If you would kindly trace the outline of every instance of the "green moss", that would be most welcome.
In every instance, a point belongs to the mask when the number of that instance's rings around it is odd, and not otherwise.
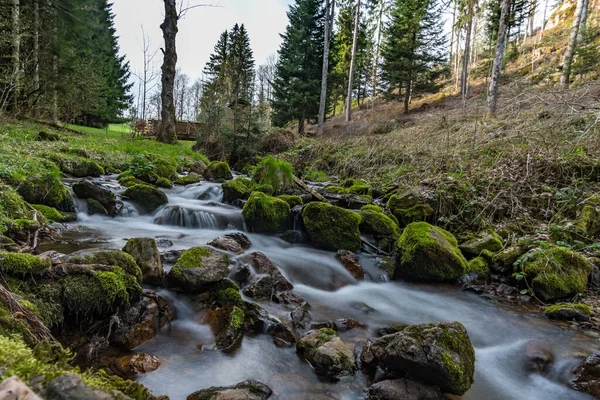
[[[200,182],[200,177],[192,176],[185,176],[178,179],[174,182],[177,185],[185,185],[194,184]]]
[[[31,176],[21,183],[18,187],[18,193],[22,196],[24,200],[31,204],[40,204],[56,208],[61,211],[69,212],[73,212],[75,209],[74,201],[70,192],[64,185],[61,180],[59,175],[47,174],[48,175]]]
[[[363,233],[373,235],[378,242],[379,247],[386,250],[390,250],[400,236],[400,230],[394,221],[381,212],[375,211],[371,211],[367,207],[367,211],[361,211],[362,221],[360,224],[360,231]]]
[[[122,193],[122,196],[126,197],[140,206],[144,212],[149,213],[153,212],[160,206],[168,203],[168,199],[165,193],[158,189],[152,186],[143,184],[138,184],[130,187]]]
[[[585,304],[569,303],[560,303],[547,307],[544,314],[550,317],[556,316],[565,311],[575,311],[576,313],[584,315],[589,317],[592,313],[591,307]]]
[[[471,273],[475,273],[482,277],[486,276],[490,273],[488,263],[485,258],[480,256],[473,259],[468,262],[467,268],[467,272]]]
[[[173,187],[172,183],[168,178],[160,177],[159,177],[155,183],[155,186],[162,188],[169,189]]]
[[[270,185],[274,192],[269,194],[280,194],[290,189],[294,186],[294,181],[293,177],[294,171],[292,165],[286,161],[276,159],[272,156],[267,156],[262,159],[254,169],[252,175],[252,180],[255,185]]]
[[[64,222],[65,218],[63,214],[55,208],[43,205],[35,204],[31,206],[40,213],[50,222]]]
[[[259,233],[276,233],[285,231],[290,226],[290,207],[288,203],[278,198],[272,197],[260,192],[253,192],[244,206],[242,214],[250,230]]]
[[[173,276],[178,277],[182,277],[182,270],[186,269],[195,268],[199,268],[203,266],[203,257],[209,256],[211,254],[210,250],[204,247],[195,247],[185,251],[178,260],[170,272]]]
[[[304,179],[309,181],[316,182],[326,182],[330,179],[326,172],[309,169],[306,169],[304,173]]]
[[[0,270],[4,273],[16,276],[20,276],[23,277],[32,273],[38,272],[48,268],[52,265],[50,259],[44,259],[25,253],[12,253],[0,252]]]
[[[354,251],[358,250],[361,244],[359,226],[361,219],[360,215],[351,211],[325,203],[313,202],[304,207],[302,214],[303,221],[310,239],[316,246],[328,250],[335,251],[344,249]]]
[[[471,235],[465,242],[460,245],[461,250],[466,254],[473,256],[478,256],[485,250],[494,253],[503,249],[503,243],[501,237],[492,229],[488,229],[475,235]]]
[[[413,222],[424,221],[435,213],[429,204],[423,203],[419,192],[416,189],[412,188],[397,193],[390,196],[388,201],[387,206],[399,222],[401,228]]]
[[[228,288],[226,289],[220,290],[216,292],[216,301],[221,305],[239,305],[243,304],[243,301],[239,291],[232,288]]]
[[[9,231],[20,232],[34,232],[39,229],[40,225],[37,221],[33,220],[23,219],[17,219],[9,222]],[[42,218],[43,221],[43,215]]]
[[[363,181],[350,178],[342,181],[340,185],[342,188],[346,188],[346,189],[351,187],[357,185],[365,184],[365,182]]]
[[[290,206],[290,208],[303,205],[303,201],[301,197],[300,196],[286,195],[280,195],[282,196],[278,196],[278,198],[287,202]]]
[[[251,183],[248,179],[242,178],[235,178],[237,179],[227,181],[222,185],[223,195],[223,200],[228,203],[232,203],[239,199],[246,199],[249,194],[248,184]]]
[[[145,183],[138,179],[132,176],[129,176],[118,182],[123,186],[126,187],[131,187],[135,185],[144,185]]]
[[[105,174],[105,170],[95,161],[81,157],[69,156],[57,157],[49,157],[58,164],[62,172],[73,177],[98,177]]]
[[[323,342],[323,343],[331,341],[337,334],[336,331],[330,328],[321,328],[320,330],[319,328],[317,335],[316,334],[317,339]]]
[[[208,178],[212,180],[227,180],[232,178],[231,170],[227,162],[221,161],[222,162],[217,161],[213,161],[208,165],[205,173]]]
[[[396,275],[414,280],[437,281],[454,281],[467,272],[467,261],[459,250],[456,238],[449,232],[425,222],[416,222],[408,225],[403,232],[397,244],[399,250],[396,260]]]
[[[11,221],[15,219],[33,219],[33,213],[24,200],[12,187],[0,184],[0,232],[6,232]]]
[[[379,213],[383,213],[383,211],[382,207],[373,204],[369,204],[364,206],[361,208],[361,211],[366,212],[370,211]]]
[[[233,330],[237,331],[241,329],[243,326],[245,315],[244,311],[240,308],[236,306],[233,310],[231,314],[231,322],[230,326]]]
[[[346,189],[340,186],[335,186],[335,185],[333,186],[329,186],[325,188],[325,192],[327,193],[334,194],[342,194],[346,193]]]
[[[135,278],[140,283],[142,279],[142,271],[131,255],[123,251],[111,250],[113,251],[100,251],[94,252],[89,256],[85,258],[88,264],[99,264],[119,267],[124,271]]]
[[[91,198],[86,200],[88,214],[92,215],[97,214],[104,215],[108,215],[108,211],[106,209],[100,202],[94,199]]]
[[[545,249],[536,249],[526,254],[516,263],[515,272],[525,272],[525,277],[532,287],[537,296],[544,300],[549,300],[573,295],[584,292],[587,286],[588,280],[588,275],[593,271],[593,265],[583,256],[566,248],[557,246],[552,246]]]
[[[250,189],[251,192],[261,192],[272,197],[275,192],[275,191],[271,185],[265,184],[253,184]]]
[[[370,185],[362,183],[358,183],[354,185],[353,185],[346,189],[346,193],[353,194],[366,195],[370,194],[372,189]]]

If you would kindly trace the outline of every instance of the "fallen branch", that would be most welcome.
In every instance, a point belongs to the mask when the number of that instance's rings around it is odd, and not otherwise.
[[[21,305],[10,291],[6,289],[4,285],[0,284],[0,302],[6,306],[11,312],[14,318],[24,318],[26,321],[26,328],[34,339],[38,341],[38,342],[47,341],[55,343],[57,342],[49,330],[36,314]]]

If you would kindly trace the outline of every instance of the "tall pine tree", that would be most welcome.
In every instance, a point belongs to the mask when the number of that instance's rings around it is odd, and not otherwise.
[[[284,34],[281,35],[283,42],[278,52],[279,56],[274,83],[274,98],[272,105],[274,113],[273,122],[277,125],[282,126],[292,121],[298,121],[298,134],[303,135],[305,121],[318,117],[322,66],[322,58],[324,46],[325,12],[320,0],[296,0],[288,12],[289,23]]]
[[[444,72],[443,65],[445,58],[444,50],[445,39],[443,33],[443,24],[441,18],[441,10],[435,0],[396,0],[386,31],[386,40],[383,45],[382,50],[383,63],[382,68],[382,78],[388,87],[388,95],[398,98],[404,97],[404,111],[408,111],[410,100],[414,92],[418,92],[435,88],[435,79]]]

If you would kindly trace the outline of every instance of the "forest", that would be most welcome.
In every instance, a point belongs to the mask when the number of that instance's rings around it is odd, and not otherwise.
[[[0,400],[259,400],[263,399],[410,400],[600,399],[600,0],[338,0],[226,1],[151,0],[142,11],[124,0],[0,0]],[[189,55],[189,43],[209,43],[211,50]],[[208,25],[215,39],[189,36]],[[148,23],[135,27],[130,13],[140,13]],[[127,39],[136,37],[135,54]],[[247,10],[265,6],[264,13]]]

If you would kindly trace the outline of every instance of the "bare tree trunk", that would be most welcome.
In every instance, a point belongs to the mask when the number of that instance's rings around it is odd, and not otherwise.
[[[53,77],[52,92],[52,119],[53,123],[58,124],[58,56],[55,54],[53,54],[52,61],[52,73]]]
[[[499,85],[499,81],[501,73],[503,58],[506,46],[507,36],[507,31],[510,15],[511,0],[503,0],[499,25],[497,42],[495,55],[493,63],[489,93],[490,96],[488,113],[492,115],[496,114]]]
[[[33,73],[34,89],[35,92],[38,92],[40,88],[39,61],[39,33],[40,27],[39,4],[39,0],[34,0],[34,19],[33,50],[33,59],[34,69]],[[34,105],[34,117],[38,117],[39,113],[36,105]]]
[[[348,90],[346,109],[346,122],[349,122],[351,120],[352,112],[351,108],[352,104],[352,97],[354,76],[355,72],[356,56],[358,44],[358,36],[360,20],[360,8],[361,0],[357,0],[356,6],[355,25],[354,27],[353,44],[351,59],[350,69],[349,73]]]
[[[452,16],[453,16],[451,28],[451,39],[449,48],[449,62],[451,65],[453,58],[453,50],[455,35],[456,14],[457,12],[457,3],[459,3],[455,0],[454,3],[454,7]]]
[[[19,103],[20,91],[20,46],[21,42],[20,31],[20,0],[13,0],[12,21],[12,27],[13,41],[12,46],[13,54],[12,54],[14,86],[13,95],[13,105],[14,109],[13,112],[17,111]]]
[[[373,89],[373,102],[377,95],[378,77],[378,72],[380,53],[381,40],[382,36],[383,24],[383,14],[385,6],[385,0],[380,0],[380,8],[378,18],[378,34],[376,46],[376,50],[374,62],[373,75],[373,83],[372,81]]]
[[[528,37],[532,37],[534,33],[534,27],[535,17],[537,6],[537,0],[533,0],[531,6],[531,8],[529,14]]]
[[[583,8],[581,16],[580,26],[578,34],[578,43],[580,43],[584,40],[587,23],[588,11],[589,5],[588,7],[589,0],[584,0]]]
[[[467,96],[468,88],[468,74],[470,55],[470,50],[473,20],[472,10],[470,10],[470,17],[466,29],[465,47],[462,66],[461,81],[461,93],[463,105],[465,105]]]
[[[540,32],[540,42],[542,39],[544,34],[546,23],[548,3],[549,0],[546,0],[545,3],[543,15],[542,26]]]
[[[404,96],[404,113],[408,113],[412,90],[412,65],[409,69],[406,84],[406,90]]]
[[[304,112],[302,116],[302,117],[299,118],[298,123],[298,136],[303,136],[305,132],[304,129],[305,121]]]
[[[335,5],[335,0],[332,0],[330,6],[330,0],[326,0],[326,23],[325,30],[324,47],[322,71],[322,79],[321,86],[320,103],[318,121],[318,130],[317,135],[323,135],[323,126],[325,121],[325,117],[327,97],[327,81],[329,69],[330,36],[331,35]],[[331,12],[329,11],[331,6]]]
[[[567,88],[569,86],[570,74],[571,66],[577,42],[578,33],[580,25],[581,18],[585,0],[577,0],[577,4],[574,17],[573,25],[571,30],[570,37],[568,45],[563,62],[562,68],[561,85],[563,88]]]
[[[459,69],[461,56],[460,55],[461,29],[456,29],[456,47],[454,63],[454,70],[455,86],[455,90],[459,90]]]
[[[177,143],[177,138],[175,124],[174,89],[174,83],[177,59],[176,46],[176,37],[178,30],[177,26],[178,18],[177,10],[175,0],[164,0],[165,8],[165,18],[160,27],[163,33],[165,43],[164,56],[161,81],[162,85],[161,92],[161,100],[162,104],[161,117],[161,122],[157,137],[158,141],[171,144]]]

